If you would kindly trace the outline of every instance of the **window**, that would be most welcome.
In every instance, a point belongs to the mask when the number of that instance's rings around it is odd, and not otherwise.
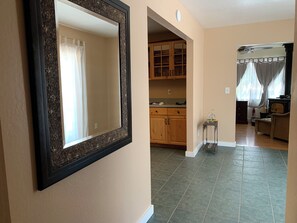
[[[279,95],[284,95],[285,91],[285,66],[280,72],[280,73],[276,75],[276,76],[271,82],[268,87],[268,98],[275,98],[281,96]]]
[[[248,62],[246,70],[239,84],[236,89],[236,94],[238,102],[239,101],[248,101],[249,106],[258,106],[261,100],[262,95],[263,91],[263,88],[260,83],[257,77],[257,75],[254,64],[252,62]]]
[[[87,110],[86,79],[85,72],[85,49],[84,42],[65,37],[61,37],[60,50],[61,83],[62,90],[63,110],[63,116],[64,124],[63,122],[65,144],[84,138],[88,135],[88,130],[87,121],[88,117]]]

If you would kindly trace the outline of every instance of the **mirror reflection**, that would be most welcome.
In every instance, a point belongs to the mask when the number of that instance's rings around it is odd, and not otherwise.
[[[64,148],[68,147],[97,135],[111,131],[121,127],[121,115],[119,56],[119,47],[118,24],[100,17],[92,12],[82,8],[68,1],[57,0],[55,3],[56,10],[57,38],[59,43],[58,47],[59,51],[60,83],[62,103],[63,130],[64,138]]]

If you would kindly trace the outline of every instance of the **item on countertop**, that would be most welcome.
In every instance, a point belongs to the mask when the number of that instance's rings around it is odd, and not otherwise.
[[[186,101],[182,101],[184,102],[176,102],[176,105],[186,105]]]

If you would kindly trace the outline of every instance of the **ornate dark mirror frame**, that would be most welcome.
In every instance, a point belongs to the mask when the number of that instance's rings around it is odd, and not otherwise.
[[[26,21],[26,28],[30,77],[31,96],[33,112],[35,147],[37,169],[38,189],[42,190],[103,157],[130,143],[132,139],[131,106],[130,63],[129,7],[123,3],[117,0],[69,0],[69,1],[95,13],[114,21],[119,24],[120,78],[121,118],[121,127],[117,129],[92,138],[63,150],[63,136],[62,129],[60,88],[59,79],[57,47],[57,42],[54,0],[24,0],[24,6]]]

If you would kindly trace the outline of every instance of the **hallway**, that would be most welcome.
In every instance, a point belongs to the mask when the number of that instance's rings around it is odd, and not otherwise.
[[[287,151],[275,150],[241,146],[235,148],[219,147],[218,153],[214,154],[203,152],[199,152],[195,158],[188,158],[184,157],[184,151],[175,149],[157,148],[151,148],[152,202],[155,208],[155,212],[149,223],[161,222],[180,223],[255,223],[261,222],[270,223],[284,223],[286,195],[287,159]]]

